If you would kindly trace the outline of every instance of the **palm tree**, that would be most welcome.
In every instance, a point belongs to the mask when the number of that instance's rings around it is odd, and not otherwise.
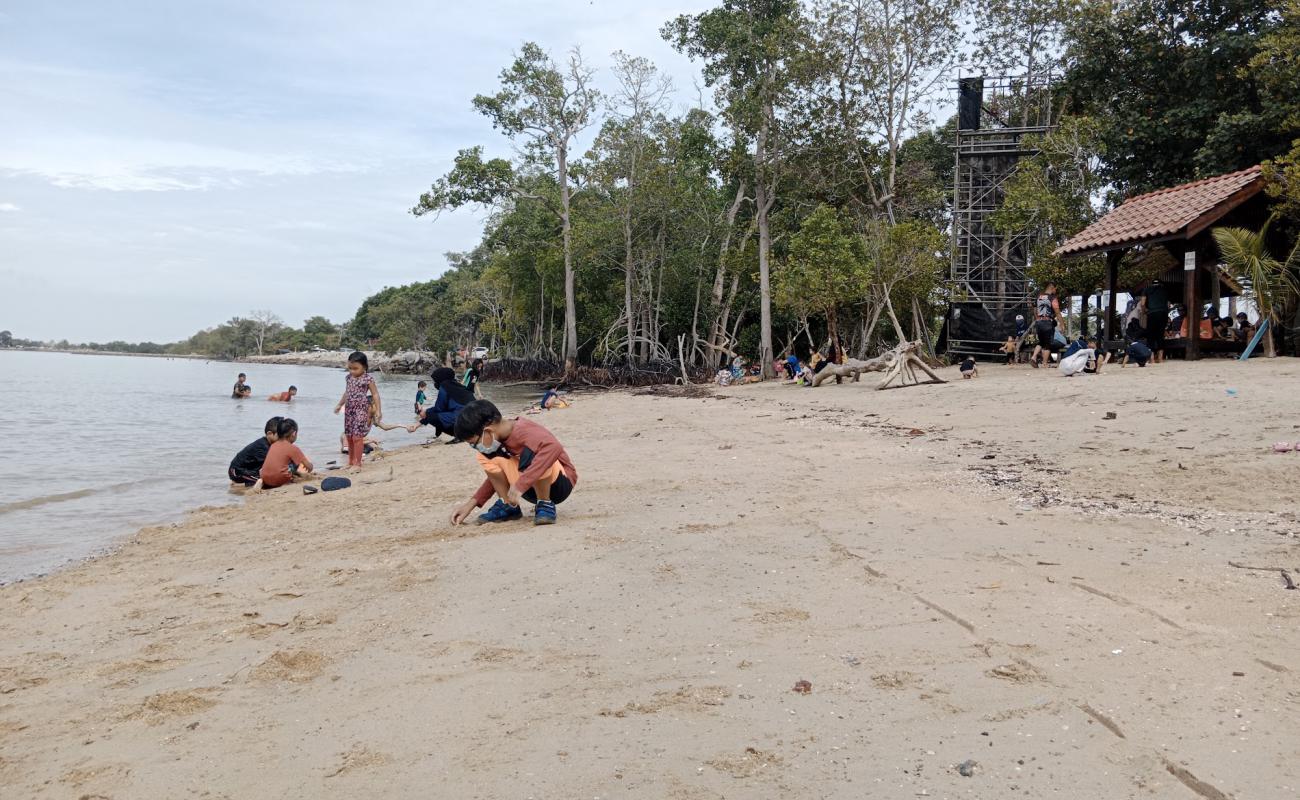
[[[1215,228],[1213,234],[1223,259],[1235,275],[1241,276],[1242,282],[1248,284],[1262,321],[1266,321],[1274,329],[1280,322],[1281,312],[1289,296],[1300,292],[1300,284],[1294,271],[1300,267],[1300,240],[1294,246],[1285,262],[1279,261],[1268,250],[1266,241],[1269,228],[1277,215],[1273,215],[1258,232],[1236,227]],[[1277,355],[1271,329],[1264,337],[1265,355],[1271,358]]]

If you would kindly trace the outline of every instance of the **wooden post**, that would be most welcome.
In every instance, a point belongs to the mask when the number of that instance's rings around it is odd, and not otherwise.
[[[1198,248],[1198,261],[1207,271],[1210,277],[1211,289],[1211,301],[1216,318],[1220,312],[1221,298],[1221,284],[1219,267],[1213,253]]]
[[[1117,289],[1119,265],[1123,254],[1123,248],[1107,252],[1107,268],[1106,287],[1109,295],[1105,323],[1105,339],[1110,340],[1116,340],[1117,314]]]
[[[1191,360],[1199,360],[1199,325],[1201,318],[1196,282],[1197,270],[1197,250],[1191,242],[1185,240],[1180,246],[1171,244],[1170,249],[1181,259],[1184,276],[1184,300],[1187,322],[1187,342],[1186,359]]]
[[[1088,317],[1090,294],[1089,292],[1084,292],[1081,297],[1080,330],[1080,335],[1086,340],[1089,336],[1089,322]]]

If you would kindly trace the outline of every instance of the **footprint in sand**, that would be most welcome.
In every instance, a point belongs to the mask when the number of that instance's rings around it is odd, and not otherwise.
[[[279,682],[284,681],[298,683],[310,682],[321,675],[327,662],[324,656],[317,652],[305,649],[293,651],[277,651],[251,671],[250,676],[253,680],[268,682]]]
[[[731,690],[722,686],[708,686],[696,687],[685,685],[672,692],[666,691],[656,692],[647,703],[630,702],[620,709],[601,709],[599,716],[625,717],[631,714],[653,714],[669,708],[679,708],[692,711],[704,711],[711,707],[722,706],[725,700],[731,696]]]
[[[137,707],[127,712],[123,718],[129,720],[141,720],[150,725],[161,725],[173,718],[193,715],[208,710],[218,704],[208,696],[219,691],[213,687],[193,690],[180,690],[157,693],[149,696]]]
[[[777,608],[758,609],[751,619],[761,624],[772,625],[777,625],[804,622],[810,619],[810,613],[800,609],[787,607],[775,607]]]
[[[331,771],[325,774],[324,778],[332,778],[342,776],[353,771],[384,765],[390,761],[389,757],[360,745],[354,745],[350,750],[340,755],[339,765]]]

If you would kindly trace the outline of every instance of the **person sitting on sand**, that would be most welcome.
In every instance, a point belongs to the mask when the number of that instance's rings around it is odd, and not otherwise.
[[[1061,356],[1062,360],[1070,357],[1081,350],[1085,349],[1089,346],[1088,341],[1081,334],[1077,339],[1069,343]]]
[[[1127,346],[1123,360],[1121,362],[1121,368],[1127,365],[1130,359],[1136,362],[1139,367],[1145,367],[1152,357],[1152,352],[1143,340],[1138,339],[1130,342]]]
[[[270,395],[268,398],[269,401],[282,402],[290,402],[298,392],[296,386],[291,385],[287,391]]]
[[[1248,342],[1254,337],[1256,331],[1256,327],[1250,323],[1246,312],[1238,312],[1236,315],[1237,326],[1234,333],[1237,341]]]
[[[1102,367],[1108,359],[1108,355],[1098,353],[1098,344],[1096,339],[1091,339],[1084,342],[1087,346],[1061,359],[1059,369],[1062,376],[1069,377],[1079,373],[1092,374],[1099,373]]]
[[[461,525],[476,508],[481,507],[495,495],[498,501],[477,519],[478,523],[499,522],[521,518],[523,513],[519,506],[520,499],[534,503],[534,525],[554,524],[557,519],[556,506],[568,498],[578,482],[578,474],[563,446],[550,431],[538,424],[523,418],[504,420],[495,405],[485,400],[478,400],[465,407],[456,420],[455,435],[476,449],[476,459],[486,474],[486,479],[473,496],[454,509],[451,518],[452,525]]]
[[[568,399],[561,394],[559,385],[549,385],[545,391],[539,404],[541,409],[546,410],[561,408],[567,408],[571,405]]]
[[[960,371],[963,379],[970,379],[978,377],[978,370],[975,358],[972,356],[967,356],[960,366]]]
[[[312,476],[313,465],[296,445],[298,425],[292,418],[285,418],[278,424],[278,438],[270,447],[260,473],[261,488],[274,488],[298,481],[309,480]]]
[[[471,390],[457,381],[453,369],[442,367],[434,370],[431,375],[433,385],[437,392],[433,405],[425,408],[423,415],[418,423],[407,427],[407,431],[414,432],[422,425],[433,426],[435,439],[446,433],[454,435],[456,420],[463,409],[475,400]]]
[[[251,387],[246,384],[246,374],[240,372],[232,389],[232,399],[242,399],[250,396],[252,391]]]
[[[268,419],[264,426],[264,434],[241,450],[230,463],[228,470],[228,476],[233,486],[246,488],[254,486],[260,478],[260,473],[271,445],[277,441],[279,424],[283,421],[283,417],[276,416]]]
[[[784,362],[784,368],[786,372],[788,380],[793,381],[796,379],[800,371],[800,361],[797,355],[791,352]]]

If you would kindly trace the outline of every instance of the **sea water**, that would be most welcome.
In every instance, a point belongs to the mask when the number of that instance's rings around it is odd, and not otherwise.
[[[325,367],[234,363],[216,361],[0,350],[0,443],[0,583],[37,574],[108,549],[119,538],[144,526],[178,520],[189,508],[243,502],[230,493],[226,470],[235,453],[260,436],[269,416],[289,416],[299,423],[298,445],[321,471],[330,460],[346,465],[346,456],[340,453],[341,415],[332,414],[344,388],[345,370]],[[376,374],[386,423],[408,424],[415,421],[413,406],[418,376]],[[517,411],[536,394],[531,387],[494,387],[488,378],[483,393],[507,411]],[[427,442],[433,430],[425,426],[416,433],[371,431],[387,450]],[[239,371],[247,373],[253,396],[238,401],[229,396]],[[269,402],[266,396],[286,390],[294,384],[299,392],[291,403]]]

